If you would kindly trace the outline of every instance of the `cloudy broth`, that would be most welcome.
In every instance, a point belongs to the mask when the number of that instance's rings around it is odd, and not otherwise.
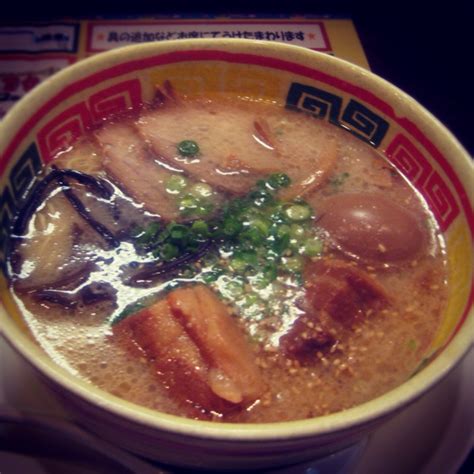
[[[447,297],[446,264],[442,236],[424,200],[380,154],[345,131],[301,113],[289,111],[275,105],[218,98],[192,102],[165,91],[159,93],[157,103],[144,107],[138,116],[113,118],[60,154],[42,174],[36,198],[30,197],[16,222],[9,267],[12,287],[32,336],[53,360],[85,381],[126,400],[158,411],[194,418],[234,422],[271,422],[315,417],[350,408],[381,395],[407,380],[422,362],[438,328]]]

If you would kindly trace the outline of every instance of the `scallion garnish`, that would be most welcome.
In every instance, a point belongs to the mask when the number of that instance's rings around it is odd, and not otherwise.
[[[174,194],[178,194],[180,193],[187,187],[188,183],[187,179],[184,176],[176,174],[173,174],[167,181],[165,184],[165,188],[169,193]]]
[[[197,155],[200,151],[198,144],[193,140],[184,140],[180,142],[179,142],[177,146],[178,153],[182,156],[185,157],[193,157]]]
[[[311,217],[312,212],[310,207],[305,203],[296,203],[289,206],[285,209],[285,214],[291,221],[296,222],[301,222],[307,220]]]
[[[288,187],[291,183],[291,180],[288,175],[287,175],[283,173],[274,173],[269,176],[268,183],[274,190],[279,189],[284,187]]]
[[[197,255],[206,243],[213,242],[208,247],[207,253],[200,256],[199,263],[178,267],[180,276],[186,278],[197,278],[216,287],[224,297],[238,299],[243,304],[243,287],[249,285],[246,291],[258,296],[254,301],[260,301],[259,291],[272,292],[279,284],[278,275],[296,282],[300,281],[306,259],[319,256],[323,250],[323,245],[316,235],[312,225],[313,210],[305,201],[284,202],[278,199],[278,190],[291,184],[289,177],[282,173],[274,173],[266,180],[259,180],[246,196],[226,201],[220,211],[211,218],[204,219],[214,208],[213,198],[217,193],[206,183],[189,183],[182,175],[175,175],[166,183],[167,189],[175,192],[181,216],[199,218],[190,222],[172,222],[164,225],[158,221],[153,221],[143,227],[137,227],[132,230],[131,237],[136,246],[156,258],[158,268],[177,262],[189,255]]]

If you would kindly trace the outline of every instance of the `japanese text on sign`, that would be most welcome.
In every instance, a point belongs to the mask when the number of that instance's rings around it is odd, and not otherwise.
[[[101,51],[136,43],[182,39],[208,38],[235,38],[284,42],[322,51],[328,51],[330,46],[322,23],[315,23],[289,24],[231,24],[122,24],[117,25],[109,24],[93,24],[90,32],[89,43],[89,51]]]

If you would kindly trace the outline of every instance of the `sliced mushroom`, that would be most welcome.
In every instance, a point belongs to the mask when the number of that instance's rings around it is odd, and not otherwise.
[[[46,199],[41,208],[29,222],[27,234],[19,240],[13,251],[12,262],[13,278],[17,291],[24,291],[45,286],[51,284],[76,272],[78,266],[82,266],[79,259],[73,258],[74,245],[77,240],[85,231],[85,225],[62,194],[55,194]]]

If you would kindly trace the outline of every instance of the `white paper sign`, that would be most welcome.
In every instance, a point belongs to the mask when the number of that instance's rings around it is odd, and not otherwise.
[[[94,52],[108,50],[131,44],[146,42],[200,38],[210,39],[215,38],[238,38],[256,40],[276,41],[305,47],[321,51],[330,51],[329,41],[323,23],[314,21],[305,23],[281,22],[248,23],[244,22],[211,22],[206,24],[198,23],[159,23],[113,24],[109,23],[99,24],[92,24],[89,32],[88,45],[88,52]]]
[[[34,52],[76,52],[77,48],[78,25],[74,24],[51,24],[53,25],[37,26],[22,25],[20,26],[0,26],[0,52],[25,52],[29,53]]]

